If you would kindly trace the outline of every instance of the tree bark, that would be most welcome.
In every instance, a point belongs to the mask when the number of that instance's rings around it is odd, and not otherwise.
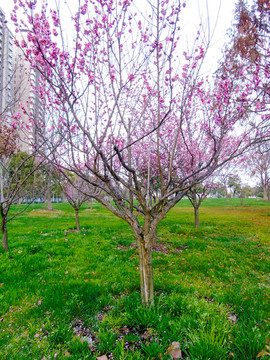
[[[75,209],[76,223],[77,232],[78,231],[80,231],[79,214],[79,210],[77,209]]]
[[[264,184],[263,187],[263,198],[264,200],[268,200],[268,190],[267,185]]]
[[[7,219],[4,215],[4,217],[2,217],[1,222],[2,241],[2,247],[5,251],[9,251],[8,242],[7,224]]]
[[[47,208],[47,209],[51,211],[53,210],[51,200],[51,194],[50,189],[49,187],[46,191]]]
[[[156,233],[155,229],[151,228],[147,233],[139,234],[133,229],[136,240],[139,253],[140,282],[141,298],[142,305],[146,306],[154,304],[154,290],[153,269],[152,250],[152,246],[154,241],[154,237]]]
[[[199,228],[199,209],[196,207],[194,207],[195,224],[195,228]]]
[[[199,207],[202,201],[202,198],[197,198],[196,193],[196,189],[195,187],[195,191],[191,191],[189,195],[188,194],[188,198],[192,205],[194,210],[194,216],[195,224],[195,228],[199,228]]]
[[[0,162],[0,200],[3,204],[4,200],[4,191],[3,176],[3,167],[1,161]]]
[[[229,197],[226,183],[225,184],[225,192],[226,202],[230,201],[229,200]]]
[[[52,175],[51,173],[51,169],[49,169],[48,178],[48,184],[47,184],[48,186],[46,192],[47,208],[47,209],[51,211],[53,210],[52,206],[51,197],[51,179]]]
[[[154,290],[153,271],[152,252],[152,248],[146,247],[143,241],[138,244],[139,255],[140,271],[141,294],[141,300],[143,305],[150,305],[154,303]]]

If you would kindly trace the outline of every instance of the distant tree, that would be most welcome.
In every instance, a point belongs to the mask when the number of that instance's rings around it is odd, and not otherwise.
[[[191,187],[187,193],[187,196],[194,209],[195,224],[195,228],[199,228],[199,208],[204,199],[216,188],[216,184],[212,181],[207,180],[209,181],[199,184],[197,184]]]
[[[75,212],[76,222],[76,227],[77,231],[80,231],[79,211],[81,207],[85,202],[90,200],[90,198],[95,197],[100,190],[90,185],[89,181],[86,181],[80,177],[72,173],[68,172],[59,171],[59,169],[53,169],[52,173],[52,177],[57,181],[60,188],[62,192],[65,196],[70,205],[72,206]]]
[[[47,202],[47,207],[49,211],[53,210],[52,206],[51,195],[52,177],[51,170],[51,166],[48,166],[46,170],[47,184],[45,194],[45,202]]]
[[[66,197],[69,203],[73,208],[75,212],[76,222],[76,227],[77,231],[80,231],[79,210],[83,203],[89,200],[89,184],[87,183],[82,179],[78,177],[74,178],[76,176],[72,176],[72,183],[66,180],[61,184],[62,190]]]
[[[3,177],[3,168],[5,160],[15,152],[17,147],[16,144],[16,136],[15,129],[11,126],[9,126],[1,122],[0,125],[0,196],[2,200],[4,198]]]
[[[263,199],[265,200],[270,199],[270,142],[266,142],[259,145],[251,151],[247,161],[248,165],[251,170],[251,175],[258,179],[259,179],[259,183],[262,188],[263,192]]]
[[[229,196],[228,189],[230,188],[229,184],[231,176],[232,177],[234,165],[233,166],[232,162],[230,162],[223,167],[217,172],[216,176],[218,180],[220,183],[218,189],[217,187],[217,191],[222,192],[222,194],[226,197],[226,201],[229,201]]]
[[[241,178],[237,175],[231,174],[228,179],[228,185],[230,189],[231,196],[234,197],[240,194],[241,190]]]
[[[263,198],[263,190],[261,186],[258,185],[254,187],[254,196],[259,198]]]
[[[58,199],[58,200],[62,198],[63,194],[62,188],[57,180],[54,175],[54,171],[52,172],[51,187],[51,195],[53,199]]]
[[[41,168],[44,162],[36,160],[34,153],[30,155],[24,152],[17,152],[7,156],[1,156],[1,162],[2,166],[1,189],[3,189],[3,194],[1,194],[0,206],[1,218],[2,246],[4,250],[8,251],[8,238],[7,223],[27,209],[30,203],[19,209],[15,214],[8,218],[10,207],[14,204],[20,202],[21,197],[29,197],[33,201],[42,189],[42,182],[39,178],[35,176],[35,172]]]
[[[242,0],[238,0],[235,9],[235,21],[230,33],[231,41],[226,47],[220,69],[219,70],[223,77],[237,79],[239,86],[243,87],[253,100],[252,111],[255,117],[254,126],[258,127],[260,123],[259,119],[260,117],[262,122],[265,118],[269,117],[270,91],[270,68],[269,64],[270,32],[270,4],[269,0],[253,0],[252,3]],[[236,100],[240,101],[240,97]]]
[[[248,196],[252,196],[252,190],[251,186],[247,185],[243,185],[242,187],[241,185],[240,195],[241,201],[241,205],[244,205],[244,199],[250,197]]]
[[[222,182],[218,181],[215,181],[215,187],[211,190],[211,194],[215,197],[219,197],[217,198],[223,197],[221,198],[226,197],[227,191],[226,187],[225,186]]]
[[[60,184],[58,180],[55,176],[56,172],[54,170],[52,165],[48,162],[47,161],[46,166],[43,167],[43,174],[44,180],[47,184],[44,195],[44,203],[47,203],[47,208],[50,212],[51,211],[53,210],[52,203],[52,196],[58,195],[57,196],[59,197],[61,193],[62,189]]]

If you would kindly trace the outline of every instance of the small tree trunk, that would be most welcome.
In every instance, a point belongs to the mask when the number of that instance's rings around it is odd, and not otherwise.
[[[1,160],[0,161],[0,199],[3,204],[4,202],[4,191],[3,176],[3,168]]]
[[[4,215],[4,217],[2,217],[1,222],[2,239],[2,247],[5,251],[9,251],[8,245],[8,241],[7,226],[7,219]]]
[[[51,197],[51,177],[52,179],[51,169],[49,169],[48,178],[48,182],[47,187],[48,185],[46,192],[47,208],[50,212],[51,211],[53,210],[52,206]]]
[[[137,243],[139,254],[140,279],[141,297],[141,301],[144,306],[150,305],[154,305],[154,288],[153,271],[152,250],[152,246],[154,238],[156,231],[150,231],[147,235],[143,234],[138,234],[133,228],[134,233]]]
[[[75,209],[76,223],[77,232],[78,231],[80,231],[79,214],[79,209]]]
[[[225,189],[226,202],[230,201],[229,200],[228,192],[226,186]]]
[[[47,205],[48,210],[52,211],[54,209],[52,208],[51,195],[50,189],[49,187],[46,191],[46,195]]]
[[[139,252],[140,272],[141,294],[141,298],[142,304],[146,306],[146,305],[153,304],[154,300],[154,289],[153,272],[152,253],[152,249],[146,248],[144,244],[142,243],[141,242],[139,246],[138,244]]]
[[[133,212],[133,194],[131,190],[129,190],[129,207],[132,214]],[[128,145],[132,144],[131,143],[131,122],[129,118],[128,129]],[[132,166],[131,159],[132,158],[131,153],[131,146],[129,146],[128,149],[128,166],[130,167]],[[132,186],[132,175],[133,174],[129,173],[129,177],[128,182],[131,189]]]
[[[264,185],[263,188],[263,198],[264,200],[268,200],[268,190],[267,185]]]
[[[195,224],[195,228],[199,228],[199,209],[196,207],[194,207]]]

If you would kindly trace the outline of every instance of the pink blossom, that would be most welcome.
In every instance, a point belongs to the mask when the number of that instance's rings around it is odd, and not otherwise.
[[[131,73],[128,77],[129,80],[132,81],[135,79],[134,75],[132,74]]]

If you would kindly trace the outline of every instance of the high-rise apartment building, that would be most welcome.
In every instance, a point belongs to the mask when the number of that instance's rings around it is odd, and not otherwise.
[[[37,128],[35,125],[37,122],[42,123],[44,120],[44,107],[40,98],[38,92],[40,86],[39,79],[40,78],[39,74],[35,69],[31,68],[29,61],[26,60],[23,50],[19,46],[14,46],[13,53],[13,62],[14,72],[13,83],[14,113],[21,112],[21,121],[22,125],[19,132],[20,143],[19,144],[21,150],[31,152],[31,145],[29,148],[29,144],[35,145],[39,145],[40,141],[40,138],[37,132]],[[27,32],[22,30],[16,35],[16,39],[19,43],[23,40],[27,42]]]
[[[8,28],[5,22],[5,14],[0,7],[0,111],[1,121],[8,121],[12,110],[12,99],[13,101],[12,92],[12,88],[13,66],[13,39],[11,31]]]
[[[18,150],[25,151],[29,153],[33,151],[33,146],[39,145],[41,140],[37,133],[37,129],[34,125],[38,118],[40,122],[44,121],[44,107],[38,94],[38,90],[40,86],[39,81],[39,75],[37,71],[31,68],[30,64],[26,59],[23,50],[14,44],[14,38],[11,32],[8,28],[5,21],[5,15],[0,7],[0,121],[5,123],[9,122],[12,114],[21,113],[21,118],[20,125],[17,129],[18,133]],[[21,41],[23,38],[27,43],[27,32],[22,30],[16,35],[16,40]]]

